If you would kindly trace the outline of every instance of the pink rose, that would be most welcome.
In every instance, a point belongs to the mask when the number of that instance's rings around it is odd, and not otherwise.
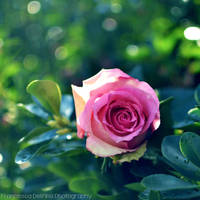
[[[102,69],[99,73],[83,82],[83,86],[79,87],[72,85],[72,89],[75,105],[77,121],[78,137],[83,138],[87,133],[86,148],[94,154],[103,157],[113,156],[117,154],[136,151],[140,145],[145,142],[148,131],[154,131],[159,127],[160,123],[159,101],[154,90],[145,82],[133,78],[123,72],[119,69]]]

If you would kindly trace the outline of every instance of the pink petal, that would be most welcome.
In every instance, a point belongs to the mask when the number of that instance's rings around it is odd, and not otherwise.
[[[85,108],[85,105],[87,101],[88,96],[86,96],[90,94],[85,93],[85,92],[83,88],[72,85],[71,84],[73,96],[74,97],[75,107],[77,123],[77,134],[79,138],[80,136],[80,138],[84,137],[84,130],[81,128],[79,120],[79,117]]]
[[[90,135],[93,135],[97,137],[107,143],[113,146],[115,146],[119,148],[124,148],[124,149],[128,148],[128,143],[126,142],[118,142],[118,143],[110,137],[109,131],[105,130],[105,129],[102,123],[99,123],[99,121],[97,121],[95,117],[92,117],[91,124],[91,130]]]
[[[108,157],[123,153],[128,152],[132,152],[136,150],[137,149],[126,149],[120,148],[116,146],[111,145],[105,142],[94,135],[91,135],[87,138],[86,143],[86,148],[94,154],[101,157]]]
[[[71,85],[72,89],[72,92],[75,104],[76,114],[77,119],[83,111],[85,107],[85,105],[89,98],[89,93],[86,92],[88,91],[85,91],[82,87],[78,87],[74,85]]]
[[[107,104],[111,101],[115,99],[121,99],[125,101],[127,98],[127,100],[135,102],[139,106],[140,106],[142,112],[145,112],[147,118],[145,124],[137,129],[131,133],[127,135],[117,135],[108,129],[106,129],[107,133],[107,136],[109,133],[110,138],[114,141],[118,143],[124,141],[129,141],[131,140],[139,134],[142,134],[146,132],[155,118],[156,113],[158,112],[159,106],[152,96],[141,90],[136,88],[124,87],[126,88],[119,88],[121,89],[116,91],[112,91],[109,93],[104,95],[95,102],[93,107],[94,111],[94,117],[99,124],[102,124],[103,120],[103,114],[105,114],[106,110],[100,113],[102,119],[99,119],[98,114],[101,108]],[[140,122],[143,123],[143,121]]]
[[[98,73],[94,76],[88,79],[83,81],[83,86],[89,86],[93,88],[94,89],[96,89],[100,87],[106,83],[113,82],[115,82],[118,78],[122,77],[123,78],[130,78],[130,76],[119,69],[115,68],[113,69],[103,69]]]
[[[154,120],[152,123],[152,131],[155,131],[157,128],[158,130],[158,128],[160,125],[160,112],[158,111]]]

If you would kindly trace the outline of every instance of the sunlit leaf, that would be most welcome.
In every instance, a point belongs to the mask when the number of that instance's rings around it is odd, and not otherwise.
[[[45,148],[47,148],[47,145],[49,141],[47,141],[42,144],[38,144],[31,146],[28,147],[19,151],[17,154],[15,158],[15,161],[17,164],[21,164],[31,160],[32,159],[37,155],[38,155],[43,151],[44,151]]]
[[[27,87],[27,92],[36,97],[44,108],[53,113],[54,114],[59,115],[61,99],[61,92],[59,87],[55,82],[48,80],[34,80],[36,81],[32,81]]]
[[[30,104],[26,105],[19,103],[21,104],[18,104],[19,107],[24,109],[35,115],[45,119],[47,120],[49,118],[49,114],[46,112],[39,106],[35,104]]]
[[[189,117],[194,120],[196,121],[200,121],[200,109],[198,108],[194,108],[188,111],[188,113]]]
[[[22,148],[24,148],[31,145],[42,142],[46,140],[52,139],[54,136],[55,138],[56,130],[49,131],[52,129],[49,127],[38,127],[40,128],[36,128],[29,132],[29,133],[19,140],[19,142]]]

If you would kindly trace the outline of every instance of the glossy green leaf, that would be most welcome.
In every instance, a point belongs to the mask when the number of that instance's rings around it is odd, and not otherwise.
[[[55,82],[48,80],[34,80],[36,81],[32,81],[27,87],[27,92],[36,97],[44,108],[54,114],[59,115],[61,99],[61,92],[59,87]]]
[[[191,161],[193,163],[199,167],[200,167],[200,136],[194,133],[190,132],[186,132],[182,135],[181,136],[180,143],[180,147],[181,151],[185,157]]]
[[[56,130],[51,130],[51,128],[49,127],[38,127],[40,128],[36,128],[29,132],[29,133],[19,140],[19,142],[21,146],[21,148],[24,148],[31,145],[43,142],[47,140],[49,140],[56,136]]]
[[[195,90],[194,95],[195,100],[199,106],[200,104],[200,83]]]
[[[68,140],[66,135],[63,135],[56,138],[49,143],[47,147],[42,153],[51,156],[59,156],[65,153],[68,153],[73,151],[73,153],[76,153],[80,151],[82,152],[86,151],[85,145],[85,141],[83,140]]]
[[[32,159],[37,155],[38,155],[43,151],[44,151],[45,148],[47,148],[47,145],[49,141],[47,143],[47,141],[42,144],[38,144],[31,146],[28,147],[19,151],[17,154],[15,158],[15,163],[20,164],[24,163],[31,160]]]
[[[194,109],[190,109],[188,112],[189,117],[194,120],[196,121],[200,121],[200,109],[198,108],[192,108]]]
[[[49,118],[49,114],[46,112],[39,106],[35,104],[30,104],[26,105],[19,103],[21,104],[18,104],[19,107],[24,109],[33,114],[42,118],[46,120]]]
[[[137,182],[135,183],[126,184],[125,187],[131,190],[138,191],[139,192],[143,192],[145,189],[144,185],[140,183]]]
[[[161,197],[159,192],[157,191],[150,191],[149,198],[149,200],[161,200]]]
[[[170,175],[162,174],[153,174],[155,175],[151,175],[144,178],[143,179],[141,183],[147,188],[154,191],[160,191],[175,190],[179,189],[177,190],[183,189],[181,190],[188,189],[192,189],[197,188],[200,186],[187,182],[186,182],[180,179]]]
[[[111,158],[113,158],[113,162],[116,163],[131,162],[133,160],[139,160],[144,154],[146,150],[146,144],[148,143],[146,143],[142,144],[136,151],[130,153],[126,153],[121,155],[117,155],[113,157]]]
[[[194,125],[194,121],[192,120],[183,120],[183,121],[175,123],[174,122],[173,128],[177,129],[181,129],[184,128],[182,129],[190,127]]]
[[[188,131],[195,132],[200,130],[200,122],[196,122],[191,120],[185,120],[174,124],[173,127],[175,129],[181,129],[185,131]]]
[[[63,95],[61,100],[60,111],[61,115],[62,115],[68,119],[70,118],[71,114],[72,114],[74,109],[72,108],[74,108],[73,99],[71,95]]]
[[[200,168],[199,168],[190,161],[184,157],[180,150],[179,145],[180,136],[166,136],[163,141],[162,144],[161,148],[162,152],[163,155],[166,160],[167,163],[173,168],[183,175],[191,179],[196,180],[200,180]]]
[[[51,130],[47,132],[32,139],[28,141],[29,146],[23,149],[17,153],[15,161],[16,163],[20,164],[27,161],[40,154],[51,156],[59,156],[65,153],[77,154],[77,153],[86,151],[85,146],[85,142],[82,140],[68,140],[66,135],[59,136],[56,134],[56,130]]]

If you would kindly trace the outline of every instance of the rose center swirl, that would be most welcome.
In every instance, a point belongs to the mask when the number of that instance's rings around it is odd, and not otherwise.
[[[122,134],[128,134],[134,131],[139,125],[141,120],[140,117],[141,116],[139,106],[131,102],[125,102],[127,103],[121,102],[114,102],[110,104],[109,103],[108,108],[105,117],[106,125],[109,129],[117,133]]]

